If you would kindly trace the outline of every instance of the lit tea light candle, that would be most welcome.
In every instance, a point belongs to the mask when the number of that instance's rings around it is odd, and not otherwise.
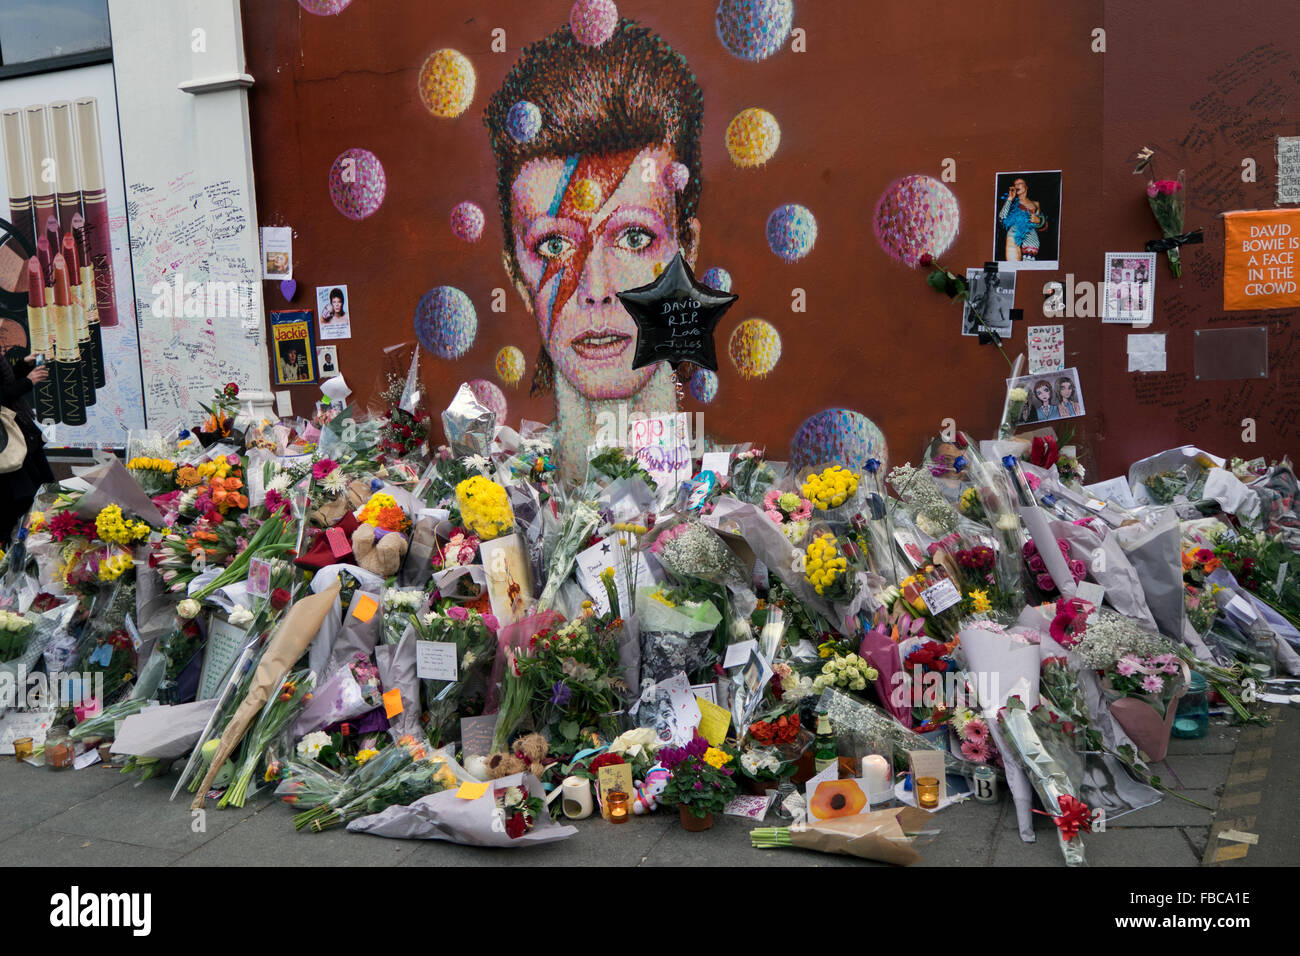
[[[920,808],[929,810],[937,808],[939,803],[939,783],[937,778],[931,777],[921,777],[915,779],[915,784],[917,804]]]
[[[606,795],[606,801],[608,808],[609,818],[612,823],[619,824],[627,822],[630,810],[628,794],[622,791],[612,791]]]
[[[29,737],[16,738],[13,742],[16,759],[20,761],[31,757],[34,749],[33,739]]]

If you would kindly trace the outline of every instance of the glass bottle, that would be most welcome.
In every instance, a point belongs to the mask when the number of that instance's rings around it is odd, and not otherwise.
[[[1206,679],[1200,673],[1192,673],[1187,690],[1179,702],[1174,723],[1171,732],[1174,737],[1189,739],[1201,738],[1207,735],[1209,727],[1209,719],[1207,685]]]
[[[814,771],[819,774],[828,767],[836,765],[838,761],[838,751],[829,716],[823,712],[819,714],[814,742]]]

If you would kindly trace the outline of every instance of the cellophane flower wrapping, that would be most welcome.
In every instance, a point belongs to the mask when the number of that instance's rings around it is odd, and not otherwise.
[[[1063,814],[1062,798],[1067,797],[1081,801],[1080,786],[1083,775],[1082,758],[1074,748],[1074,743],[1057,724],[1053,726],[1047,708],[1028,709],[1021,698],[1012,696],[998,714],[998,723],[1003,739],[1016,759],[1025,770],[1034,789],[1049,814],[1056,818]],[[1081,833],[1067,839],[1058,830],[1065,862],[1072,866],[1085,864],[1084,849]]]
[[[1165,238],[1180,235],[1184,229],[1186,197],[1183,171],[1179,170],[1178,177],[1174,180],[1153,181],[1147,185],[1146,194],[1150,208],[1160,227]],[[1166,252],[1172,274],[1176,277],[1181,277],[1181,260],[1179,247],[1174,247]]]
[[[599,514],[590,504],[580,500],[573,500],[566,505],[561,523],[552,540],[547,542],[546,581],[538,601],[538,611],[547,611],[553,608],[562,586],[573,572],[577,556],[603,522]]]
[[[722,618],[716,606],[710,601],[694,601],[673,605],[666,602],[661,593],[655,589],[642,588],[638,597],[638,628],[640,636],[640,684],[657,683],[679,672],[695,673],[708,662],[712,637]]]
[[[394,805],[379,813],[357,819],[348,824],[349,831],[399,839],[421,839],[444,840],[464,845],[518,848],[564,840],[578,832],[575,827],[555,823],[544,809],[523,834],[512,835],[507,829],[498,806],[498,793],[518,787],[532,799],[545,799],[545,793],[540,782],[532,774],[522,773],[493,781],[483,795],[475,799],[463,799],[452,789],[419,798],[408,805]]]

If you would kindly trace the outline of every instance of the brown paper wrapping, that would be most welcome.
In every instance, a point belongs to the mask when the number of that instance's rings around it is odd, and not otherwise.
[[[813,824],[797,824],[789,828],[792,846],[823,852],[844,855],[903,866],[918,862],[922,859],[905,834],[904,827],[920,828],[932,824],[928,814],[910,807],[876,811],[822,821]]]
[[[191,805],[191,809],[202,809],[209,788],[223,764],[233,752],[279,682],[310,645],[339,594],[340,586],[337,581],[332,587],[320,593],[303,598],[291,605],[263,654],[247,695],[223,733],[216,753]]]

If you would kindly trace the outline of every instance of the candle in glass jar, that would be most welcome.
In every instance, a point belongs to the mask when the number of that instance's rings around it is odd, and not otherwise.
[[[628,794],[622,791],[612,791],[606,795],[610,822],[618,824],[625,823],[629,817],[629,811]]]
[[[31,757],[34,749],[34,743],[32,737],[17,738],[13,741],[16,759],[21,761]]]
[[[921,809],[937,809],[939,802],[939,783],[937,778],[931,777],[921,777],[915,779],[917,804]]]
[[[887,759],[879,754],[871,754],[862,758],[862,776],[868,783],[868,793],[874,796],[891,790],[891,768]]]

